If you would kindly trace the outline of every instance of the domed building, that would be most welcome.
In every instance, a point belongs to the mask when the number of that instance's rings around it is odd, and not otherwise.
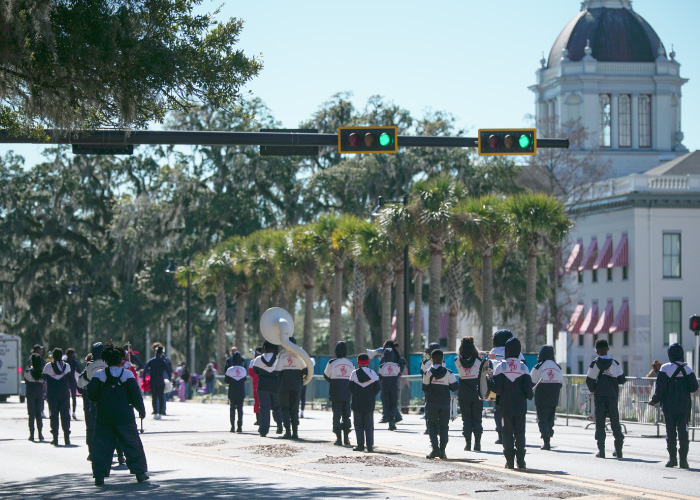
[[[586,0],[581,3],[581,9],[562,30],[553,45],[547,59],[543,57],[537,75],[537,84],[529,88],[536,94],[536,116],[540,135],[565,129],[566,122],[580,120],[589,133],[589,139],[584,148],[588,151],[598,149],[602,161],[609,161],[613,178],[646,171],[687,152],[682,143],[681,114],[681,88],[688,81],[680,76],[680,67],[673,50],[669,54],[655,31],[647,21],[634,11],[630,0]]]

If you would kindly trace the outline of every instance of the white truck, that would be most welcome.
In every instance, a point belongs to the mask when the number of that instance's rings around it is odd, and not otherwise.
[[[21,383],[23,366],[21,360],[21,338],[18,336],[4,334],[0,333],[0,402],[4,402],[8,396],[21,395]]]

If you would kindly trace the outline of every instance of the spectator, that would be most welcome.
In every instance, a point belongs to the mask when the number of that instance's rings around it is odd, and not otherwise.
[[[171,380],[172,373],[163,355],[163,347],[161,345],[156,347],[156,355],[147,362],[144,371],[144,378],[150,376],[150,388],[152,396],[154,420],[160,420],[164,412],[164,401],[165,379]]]
[[[661,370],[662,364],[659,360],[654,360],[654,361],[651,365],[651,369],[646,375],[647,378],[657,378],[658,375]]]
[[[216,382],[217,371],[215,368],[213,363],[208,363],[202,375],[206,385],[206,394],[213,394]]]

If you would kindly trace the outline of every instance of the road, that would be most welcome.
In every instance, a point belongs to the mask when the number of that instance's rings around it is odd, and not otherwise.
[[[596,459],[592,428],[585,430],[585,422],[572,420],[566,427],[562,418],[557,421],[552,451],[542,451],[534,417],[527,418],[527,471],[506,470],[500,446],[493,444],[496,436],[492,418],[486,419],[482,453],[465,452],[460,420],[452,422],[446,462],[425,460],[429,447],[420,415],[408,414],[395,433],[387,430],[386,424],[376,424],[376,454],[361,453],[332,445],[331,412],[308,409],[300,426],[300,441],[283,440],[273,434],[261,439],[255,431],[252,407],[247,407],[242,434],[229,433],[228,406],[220,403],[168,402],[168,415],[161,420],[145,419],[143,439],[152,480],[139,485],[124,466],[115,465],[103,488],[94,487],[85,441],[85,428],[79,408],[79,421],[72,423],[72,447],[49,445],[48,420],[45,429],[46,442],[28,442],[26,407],[14,397],[0,407],[0,498],[25,499],[70,499],[115,497],[159,499],[190,498],[211,500],[229,498],[284,500],[321,498],[388,499],[420,498],[493,499],[495,495],[513,500],[538,498],[686,500],[700,499],[700,444],[691,442],[690,470],[666,469],[665,440],[654,437],[655,427],[628,428],[624,459]],[[612,456],[612,439],[610,435],[608,457]]]

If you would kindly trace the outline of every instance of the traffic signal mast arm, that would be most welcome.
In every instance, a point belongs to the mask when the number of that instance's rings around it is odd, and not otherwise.
[[[338,146],[338,133],[253,132],[172,131],[135,131],[101,130],[83,134],[67,133],[61,130],[46,129],[48,140],[43,141],[34,137],[20,135],[12,136],[5,130],[0,130],[0,143],[51,144],[71,144],[107,148],[144,145],[198,145],[219,146],[242,145],[317,146]],[[412,136],[399,135],[396,142],[399,147],[450,147],[473,148],[478,147],[478,137]],[[537,148],[569,148],[569,139],[537,138],[536,143]]]

